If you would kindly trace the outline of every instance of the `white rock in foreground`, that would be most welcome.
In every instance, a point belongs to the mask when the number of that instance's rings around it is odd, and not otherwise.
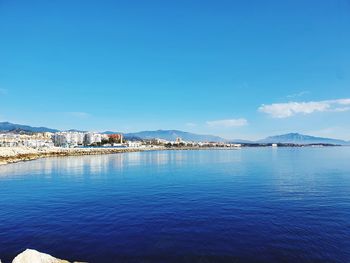
[[[26,249],[25,251],[16,256],[12,263],[69,263],[69,261],[59,259],[55,258],[48,254],[38,252],[38,251],[31,249]]]

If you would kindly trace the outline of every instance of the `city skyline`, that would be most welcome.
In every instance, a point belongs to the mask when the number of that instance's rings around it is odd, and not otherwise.
[[[105,1],[103,5],[92,1],[61,1],[57,3],[42,1],[4,1],[0,2],[0,99],[0,121],[56,128],[61,130],[72,129],[104,131],[133,132],[145,130],[181,130],[201,134],[211,134],[230,139],[260,139],[267,136],[292,132],[350,140],[350,113],[349,74],[350,68],[349,1],[338,1],[249,1],[244,3],[201,1],[172,2],[153,1],[133,3]]]

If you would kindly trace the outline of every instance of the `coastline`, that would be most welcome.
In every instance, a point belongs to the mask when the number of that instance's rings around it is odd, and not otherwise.
[[[85,155],[99,155],[112,154],[133,152],[156,151],[167,151],[190,150],[238,150],[242,147],[201,147],[191,146],[177,147],[151,146],[146,147],[138,148],[110,148],[102,147],[80,148],[63,148],[59,147],[49,148],[42,148],[20,147],[0,147],[0,166],[8,164],[21,162],[34,160],[43,158],[52,157],[84,156]],[[295,145],[291,146],[286,144],[284,147],[316,147],[331,146],[329,145]],[[267,147],[267,145],[263,145],[265,146],[260,147]],[[339,145],[331,145],[334,146],[341,146]]]
[[[43,158],[52,157],[81,156],[88,155],[95,155],[114,154],[118,153],[139,152],[147,151],[182,150],[206,150],[210,149],[231,150],[236,150],[240,148],[205,147],[189,147],[169,148],[158,146],[151,146],[153,147],[137,148],[107,148],[103,147],[89,148],[62,148],[58,147],[52,148],[40,148],[40,149],[25,147],[0,147],[0,166],[8,164],[21,162],[34,160]]]
[[[40,148],[40,149],[25,147],[0,147],[0,166],[3,165],[14,163],[29,161],[50,157],[80,156],[87,155],[95,155],[112,154],[119,153],[136,152],[153,151],[176,150],[201,150],[212,149],[214,148],[192,147],[171,148],[152,146],[154,147],[136,148],[106,148],[102,147],[90,148],[62,148],[58,147],[52,148]]]
[[[39,149],[24,147],[0,147],[0,165],[3,165],[25,161],[29,161],[49,157],[77,156],[90,155],[96,155],[109,154],[129,152],[136,152],[154,150],[160,150],[156,148],[143,148],[145,149],[137,148],[102,148],[104,147],[96,148],[61,148],[57,147],[53,148],[45,148]]]

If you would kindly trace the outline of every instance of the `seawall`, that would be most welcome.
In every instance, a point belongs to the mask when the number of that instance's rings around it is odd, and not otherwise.
[[[34,160],[36,159],[48,157],[70,156],[89,155],[112,154],[116,153],[131,152],[135,152],[151,150],[156,150],[156,148],[94,148],[47,148],[37,149],[25,147],[0,147],[0,165],[24,161]]]

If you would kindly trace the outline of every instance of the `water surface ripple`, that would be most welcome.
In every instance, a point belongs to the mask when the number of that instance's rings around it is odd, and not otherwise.
[[[33,248],[65,259],[95,262],[350,262],[350,148],[344,147],[321,148],[253,148],[237,150],[168,151],[116,154],[112,155],[51,158],[0,166],[0,259],[9,263],[15,255],[27,248]]]

